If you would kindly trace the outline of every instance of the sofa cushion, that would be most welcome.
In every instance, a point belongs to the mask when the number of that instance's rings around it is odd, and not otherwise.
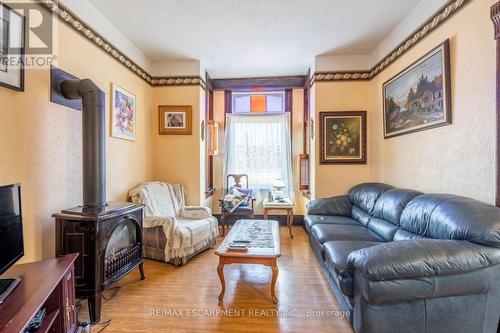
[[[325,253],[325,259],[327,266],[334,272],[338,275],[346,271],[348,266],[347,265],[347,259],[350,253],[356,250],[371,247],[377,245],[382,244],[382,242],[367,241],[355,241],[349,240],[347,241],[329,241],[324,243],[323,246]]]
[[[349,217],[339,216],[315,215],[309,215],[304,217],[304,224],[306,228],[307,231],[309,232],[312,226],[318,224],[343,224],[354,225],[358,225],[360,224],[353,219]]]
[[[372,216],[360,208],[354,205],[353,205],[351,213],[352,218],[356,220],[358,222],[365,226],[367,226]]]
[[[396,232],[399,228],[400,218],[405,206],[415,197],[421,194],[420,192],[411,190],[393,188],[382,193],[376,202],[373,212],[373,217],[368,220],[367,226],[369,228],[387,241],[392,241]]]
[[[366,248],[354,251],[348,256],[348,267],[360,273],[367,279],[374,281],[394,280],[444,275],[463,274],[500,264],[500,251],[493,247],[476,244],[467,241],[431,239],[417,239],[404,241],[387,242],[376,247]]]
[[[410,232],[400,228],[400,229],[397,230],[394,236],[394,241],[408,240],[419,239],[425,239],[426,237]]]
[[[381,244],[381,242],[365,241],[329,241],[323,244],[324,256],[325,263],[332,275],[337,275],[337,279],[340,290],[347,296],[351,297],[354,295],[353,272],[352,270],[348,270],[347,259],[350,253],[357,250]]]
[[[361,209],[367,213],[371,215],[377,201],[381,194],[388,190],[394,188],[391,186],[386,184],[378,183],[365,183],[353,187],[349,190],[348,194],[349,198],[353,204]]]
[[[249,212],[253,211],[253,208],[248,205],[241,205],[237,207],[232,213],[232,214],[236,214],[236,212]]]
[[[311,233],[314,234],[319,243],[323,244],[328,241],[339,240],[368,241],[383,242],[384,240],[379,236],[375,233],[369,229],[361,225],[353,225],[331,224],[315,224],[311,229]]]
[[[352,203],[347,195],[342,195],[329,198],[322,198],[310,201],[306,205],[308,214],[313,215],[329,215],[350,216],[351,214]]]
[[[397,188],[393,188],[388,190],[381,194],[375,205],[373,212],[373,217],[380,219],[385,220],[392,223],[392,224],[399,225],[401,215],[404,209],[409,202],[414,198],[422,193],[417,191]]]
[[[375,218],[373,218],[369,220],[368,228],[376,233],[380,236],[386,241],[392,241],[394,238],[395,233],[396,233],[399,228],[400,227],[386,220]]]
[[[435,239],[445,239],[464,240],[476,243],[500,248],[500,209],[491,205],[475,200],[459,196],[444,194],[424,194],[415,198],[406,206],[401,217],[401,227],[405,230],[416,234]]]

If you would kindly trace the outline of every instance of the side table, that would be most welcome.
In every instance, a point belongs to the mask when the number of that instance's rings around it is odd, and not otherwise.
[[[264,215],[264,219],[267,220],[270,211],[275,210],[287,211],[287,227],[289,228],[289,232],[290,238],[293,238],[292,229],[294,216],[293,211],[294,203],[289,199],[284,199],[284,202],[274,201],[268,201],[267,199],[263,201]]]

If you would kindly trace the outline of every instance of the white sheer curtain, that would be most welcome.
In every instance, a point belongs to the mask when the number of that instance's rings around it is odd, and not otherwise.
[[[292,171],[291,152],[290,113],[281,113],[279,114],[226,114],[224,165],[224,175],[231,174],[248,174],[250,187],[257,190],[257,200],[264,198],[268,190],[272,190],[277,179],[281,179],[285,184],[285,195],[293,201],[294,197]]]

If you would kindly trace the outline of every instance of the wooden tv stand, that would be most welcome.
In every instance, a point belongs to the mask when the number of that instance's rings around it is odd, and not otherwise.
[[[14,277],[21,277],[21,282],[5,301],[0,306],[0,333],[23,332],[39,309],[45,308],[47,312],[42,325],[36,332],[41,333],[51,332],[56,333],[74,333],[80,331],[77,322],[75,305],[74,262],[79,254],[71,254],[61,257],[32,263],[16,265],[9,269],[1,278]]]

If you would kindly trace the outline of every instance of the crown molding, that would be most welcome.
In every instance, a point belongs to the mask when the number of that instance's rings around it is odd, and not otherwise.
[[[109,41],[92,28],[91,26],[81,19],[58,0],[32,0],[37,4],[57,16],[59,20],[81,36],[88,40],[100,49],[120,63],[144,81],[154,87],[171,86],[199,86],[205,90],[205,83],[201,76],[171,77],[155,77],[151,75],[143,68],[128,57]]]
[[[450,0],[428,19],[423,24],[373,67],[369,70],[363,71],[346,71],[324,72],[318,72],[314,73],[313,78],[311,82],[311,86],[317,82],[348,81],[364,81],[372,79],[424,39],[462,9],[474,0]],[[497,15],[500,23],[500,14]],[[498,9],[500,13],[500,8]]]
[[[109,41],[101,35],[58,0],[32,0],[36,3],[57,16],[59,20],[107,54],[113,58],[150,85],[154,87],[177,86],[199,86],[204,90],[207,85],[201,76],[172,77],[168,76],[152,76],[143,68],[128,57]],[[467,5],[474,0],[450,0],[442,7],[414,32],[373,67],[369,70],[363,71],[350,71],[316,72],[310,81],[311,86],[318,82],[347,81],[369,81],[398,59]],[[496,8],[492,8],[492,20],[496,19],[500,22],[500,7]],[[497,36],[500,36],[500,23],[495,30]],[[493,10],[497,10],[495,15],[493,15]]]

